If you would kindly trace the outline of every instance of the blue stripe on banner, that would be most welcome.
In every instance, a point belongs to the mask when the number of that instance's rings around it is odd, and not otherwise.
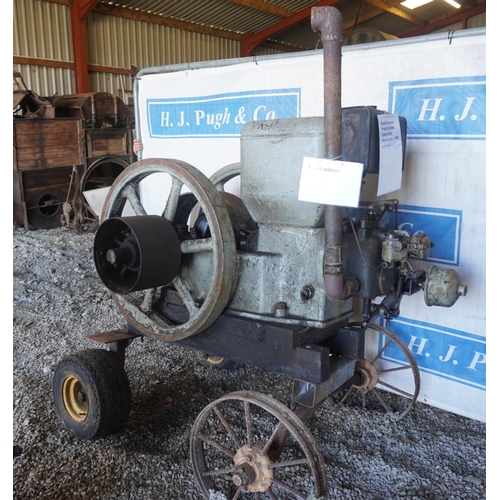
[[[408,139],[482,140],[486,139],[486,76],[443,78],[394,82],[389,82],[389,108],[391,113],[395,113],[406,118],[408,127],[407,134]]]
[[[384,325],[394,333],[408,346],[418,363],[420,370],[465,385],[482,390],[486,390],[486,338],[481,336],[411,319],[399,318],[391,320],[390,325]],[[381,358],[399,364],[407,364],[406,359],[402,351],[392,342],[383,354]],[[382,347],[384,337],[380,335],[380,347]]]
[[[147,119],[150,138],[190,138],[194,137],[217,138],[239,137],[243,126],[250,121],[300,117],[301,90],[296,87],[286,89],[260,90],[187,98],[161,99],[147,99]]]

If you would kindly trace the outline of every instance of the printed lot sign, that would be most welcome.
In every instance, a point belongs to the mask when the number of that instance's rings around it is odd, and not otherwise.
[[[395,41],[344,47],[342,57],[342,106],[374,106],[391,114],[403,116],[407,122],[407,138],[403,171],[394,167],[401,145],[396,141],[397,129],[391,130],[389,115],[383,121],[384,132],[393,134],[383,146],[380,159],[389,166],[380,188],[378,175],[369,174],[363,179],[360,206],[378,199],[399,199],[397,226],[413,235],[423,230],[435,244],[427,261],[412,260],[413,268],[427,270],[434,265],[454,268],[469,291],[452,308],[426,307],[422,292],[403,298],[400,316],[388,326],[404,340],[419,364],[422,380],[420,401],[476,419],[485,420],[486,320],[486,240],[485,172],[486,99],[485,30],[468,30],[454,33],[452,44],[445,34]],[[322,116],[324,108],[323,93],[323,58],[321,50],[305,53],[199,64],[195,69],[166,67],[163,73],[143,71],[136,83],[135,92],[137,131],[144,144],[144,158],[160,157],[178,159],[193,165],[209,176],[223,167],[240,161],[239,135],[244,124],[254,120]],[[162,213],[165,185],[152,176],[146,180],[143,192],[148,213]],[[405,363],[400,354],[388,349],[383,361],[391,365]],[[380,339],[370,339],[367,349],[378,349]],[[225,189],[238,195],[240,185],[236,182]],[[358,214],[358,208],[349,208],[351,214]],[[315,199],[309,185],[308,197]],[[396,223],[392,212],[389,224]]]

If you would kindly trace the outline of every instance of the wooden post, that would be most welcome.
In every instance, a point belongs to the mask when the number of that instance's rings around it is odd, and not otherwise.
[[[85,22],[88,16],[97,4],[98,0],[72,0],[70,6],[74,60],[75,66],[75,79],[76,93],[85,93],[89,92],[88,70],[88,61],[87,42]]]

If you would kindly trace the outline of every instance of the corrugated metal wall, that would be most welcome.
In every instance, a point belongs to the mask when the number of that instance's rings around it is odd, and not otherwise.
[[[146,22],[100,14],[93,12],[87,20],[89,63],[127,70],[189,62],[235,58],[240,56],[240,42],[181,30]],[[43,96],[70,94],[75,92],[74,72],[71,66],[73,59],[69,6],[42,0],[13,0],[14,27],[13,32],[13,55],[48,60],[50,65],[24,64],[15,64],[13,69],[21,73],[28,88]],[[133,78],[127,74],[90,72],[90,90],[108,92],[119,95],[119,90],[131,90]],[[486,13],[468,19],[468,28],[486,26]],[[279,53],[277,50],[258,47],[257,51],[259,55]],[[457,30],[462,28],[458,22],[439,31]]]
[[[486,26],[486,12],[481,14],[477,15],[467,19],[467,29],[480,28]],[[453,31],[462,30],[462,22],[458,22],[451,25],[449,25],[433,32],[434,33]]]
[[[13,70],[19,72],[22,76],[27,88],[35,92],[41,96],[50,97],[56,94],[61,95],[71,94],[75,93],[75,84],[74,71],[70,70],[31,65],[13,64]]]
[[[455,23],[442,28],[438,30],[431,32],[434,33],[445,33],[450,31],[454,31],[461,30],[462,28],[462,21]]]
[[[166,65],[189,62],[234,58],[240,56],[240,46],[239,42],[128,19],[92,13],[87,20],[89,63],[127,69]],[[13,0],[13,55],[48,60],[55,65],[59,64],[63,66],[73,62],[70,12],[68,6],[39,0]],[[27,64],[15,64],[13,69],[21,73],[28,88],[42,96],[70,94],[75,92],[74,73],[73,69]],[[90,90],[109,92],[118,95],[118,90],[132,90],[132,80],[130,76],[112,73],[90,72]]]
[[[71,63],[73,58],[72,48],[70,14],[67,6],[43,1],[25,0],[13,0],[13,55],[51,60],[57,64],[57,62]],[[49,96],[55,94],[69,94],[74,92],[74,73],[72,69],[33,65],[15,64],[13,69],[21,73],[28,88],[43,96]]]
[[[485,12],[468,19],[467,26],[468,29],[484,27],[486,26],[486,12]]]
[[[210,36],[128,19],[92,13],[88,20],[87,25],[89,45],[89,63],[118,67],[126,70],[191,62],[223,59],[239,57],[240,53],[240,42]],[[98,73],[91,73],[90,78],[92,91],[105,91],[117,94],[119,89],[132,90],[132,76]]]

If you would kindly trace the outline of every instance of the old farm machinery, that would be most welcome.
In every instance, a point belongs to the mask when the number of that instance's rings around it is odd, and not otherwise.
[[[297,189],[303,157],[335,159],[343,154],[347,160],[363,162],[364,173],[378,173],[378,152],[362,146],[379,137],[375,119],[360,119],[375,112],[372,108],[340,108],[340,61],[342,18],[335,7],[312,8],[312,27],[321,33],[324,50],[325,86],[325,117],[248,122],[241,134],[241,163],[224,168],[211,180],[190,164],[172,159],[142,159],[123,171],[112,185],[103,209],[103,220],[94,238],[94,258],[97,272],[127,321],[127,328],[89,336],[108,345],[109,349],[86,350],[64,358],[56,368],[53,387],[56,407],[66,427],[81,439],[94,439],[118,430],[127,420],[131,403],[130,389],[124,367],[125,350],[133,339],[144,336],[189,347],[214,364],[233,361],[285,374],[294,379],[290,409],[270,396],[251,391],[235,391],[211,403],[197,417],[192,428],[190,448],[195,477],[205,499],[218,490],[230,498],[328,498],[328,483],[324,461],[304,422],[330,395],[350,387],[365,394],[374,391],[385,375],[379,359],[388,345],[396,345],[403,353],[411,389],[391,389],[408,397],[408,406],[397,415],[399,419],[411,409],[419,394],[420,378],[417,364],[407,346],[377,319],[397,317],[402,297],[422,291],[427,305],[450,307],[466,290],[455,271],[434,267],[428,272],[414,270],[409,259],[428,257],[432,244],[423,232],[415,236],[387,225],[385,214],[397,212],[397,199],[371,203],[356,221],[342,215],[341,207],[297,201]],[[138,187],[144,178],[162,172],[171,184],[162,215],[148,215],[142,204]],[[385,339],[378,354],[365,358],[365,336],[370,329]],[[241,198],[224,191],[224,183],[239,173],[241,180]],[[353,301],[357,297],[363,304],[361,322],[353,322]],[[126,202],[132,206],[136,216],[125,217],[122,213]],[[284,187],[278,197],[275,185]]]
[[[122,171],[133,162],[132,139],[133,118],[127,106],[117,97],[104,92],[46,97],[42,97],[27,88],[20,74],[14,71],[13,110],[13,160],[13,221],[30,228],[51,229],[62,225],[74,227],[79,233],[97,229],[98,215],[83,194],[88,191],[109,187]]]

